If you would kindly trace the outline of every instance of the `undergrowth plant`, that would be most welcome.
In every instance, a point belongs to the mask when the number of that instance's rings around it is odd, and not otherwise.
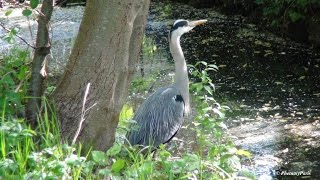
[[[29,52],[26,50],[22,50],[18,48],[13,48],[5,55],[4,55],[3,59],[0,59],[0,90],[1,88],[0,95],[0,112],[4,112],[7,115],[20,115],[24,110],[25,97],[26,97],[28,83],[27,82],[30,77],[30,69],[29,62],[30,64]],[[6,107],[6,110],[3,108]]]
[[[263,7],[263,14],[267,20],[270,20],[273,26],[278,26],[288,22],[296,22],[300,20],[304,20],[307,19],[310,14],[315,14],[316,10],[320,8],[320,1],[318,0],[255,0],[255,2]]]
[[[202,162],[200,177],[202,179],[212,178],[217,179],[235,179],[237,174],[236,173],[241,170],[241,164],[239,156],[243,156],[250,157],[250,153],[246,151],[237,149],[226,133],[227,127],[224,122],[224,112],[229,109],[229,107],[220,105],[213,97],[215,89],[215,87],[209,75],[218,70],[217,66],[203,61],[199,61],[194,65],[189,65],[192,77],[195,82],[191,83],[190,89],[193,94],[193,99],[196,103],[196,115],[193,123],[195,127],[194,129],[197,133],[198,147],[198,155]]]
[[[55,111],[45,98],[38,118],[39,128],[33,129],[22,119],[7,115],[7,105],[2,108],[0,119],[1,123],[0,128],[0,178],[5,179],[121,179],[231,179],[237,178],[237,173],[240,168],[240,161],[239,156],[251,156],[247,151],[238,150],[227,137],[225,131],[225,126],[223,122],[224,110],[228,107],[221,106],[213,99],[214,87],[213,83],[209,76],[209,72],[217,70],[217,66],[208,64],[204,62],[199,62],[194,66],[190,66],[192,73],[195,82],[191,83],[191,89],[196,105],[196,116],[194,122],[194,130],[197,132],[198,148],[191,152],[185,152],[181,157],[177,157],[166,149],[165,145],[161,145],[154,155],[152,152],[142,153],[141,149],[127,145],[125,138],[125,133],[129,130],[128,126],[133,115],[133,110],[129,105],[125,105],[120,115],[120,121],[119,125],[117,139],[113,146],[106,152],[93,150],[86,153],[82,154],[81,144],[68,144],[63,142],[60,136],[60,127],[56,116]]]
[[[54,114],[48,112],[53,112],[47,101],[44,102],[43,112],[38,120],[39,128],[34,130],[22,119],[19,119],[12,116],[6,116],[6,108],[4,107],[2,111],[0,131],[0,176],[4,179],[53,179],[65,177],[79,178],[86,158],[80,156],[81,147],[77,146],[73,147],[66,144],[62,144],[60,137],[59,125]]]

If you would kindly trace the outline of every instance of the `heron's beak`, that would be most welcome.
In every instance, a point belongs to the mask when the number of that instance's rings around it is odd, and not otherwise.
[[[189,24],[193,27],[203,24],[207,22],[207,20],[197,20],[195,21],[190,21]]]

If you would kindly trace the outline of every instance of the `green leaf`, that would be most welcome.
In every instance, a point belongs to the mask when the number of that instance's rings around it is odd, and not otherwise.
[[[113,171],[117,173],[121,171],[124,167],[125,165],[125,161],[123,159],[119,159],[114,163],[113,163],[112,167],[112,171]]]
[[[244,150],[239,149],[241,150],[237,150],[236,154],[241,156],[245,156],[249,158],[253,155],[248,151]]]
[[[5,16],[9,16],[13,11],[12,9],[8,9],[10,10],[6,11]]]
[[[27,17],[31,15],[32,13],[33,12],[29,9],[24,9],[22,12],[23,15]]]
[[[121,150],[121,146],[120,145],[115,143],[107,152],[107,156],[114,156],[118,154]]]
[[[98,172],[99,175],[108,176],[112,173],[111,172],[110,170],[106,168],[107,169],[100,169]]]
[[[209,82],[209,84],[213,90],[214,92],[215,90],[215,85],[213,83]]]
[[[92,157],[94,161],[100,164],[105,164],[106,160],[106,157],[104,152],[100,151],[92,151]]]
[[[82,162],[85,160],[84,157],[78,157],[77,155],[73,154],[70,155],[70,156],[65,159],[65,162],[70,166],[77,166],[81,165],[81,161]],[[52,153],[53,155],[53,152]]]
[[[255,3],[259,5],[263,4],[265,2],[262,0],[255,0]]]
[[[210,86],[204,86],[205,90],[211,95],[213,95],[213,92]]]
[[[203,64],[203,65],[207,66],[207,62],[203,61],[198,61],[195,65],[195,66],[199,66],[199,64]]]
[[[13,28],[11,29],[9,34],[11,35],[9,36],[13,36],[17,34],[19,30],[18,28]]]
[[[30,0],[30,5],[32,9],[34,9],[38,6],[39,2],[39,0]]]
[[[215,69],[218,70],[220,68],[216,65],[214,64],[210,64],[207,66]]]
[[[297,22],[299,20],[304,19],[304,16],[301,14],[297,12],[293,11],[289,11],[289,16],[292,21],[293,22]]]

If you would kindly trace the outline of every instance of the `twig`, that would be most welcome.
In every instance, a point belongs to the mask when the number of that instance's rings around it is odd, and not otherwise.
[[[30,33],[31,41],[33,41],[34,37],[33,39],[33,35],[31,27],[30,19],[31,18],[27,17],[28,23],[28,28]]]
[[[81,114],[81,118],[79,124],[79,126],[73,139],[72,144],[75,144],[76,140],[77,139],[82,128],[82,125],[85,120],[85,116],[86,112],[96,105],[96,103],[95,103],[87,109],[85,107],[87,99],[87,95],[88,96],[91,83],[88,83],[86,89],[83,101],[82,109]]]
[[[23,42],[29,46],[34,49],[36,49],[36,47],[27,42],[25,39],[20,36],[16,34],[14,36],[18,37],[19,39],[23,41]],[[4,30],[7,30],[5,31],[10,32],[10,30],[5,27],[1,22],[0,25]]]
[[[20,90],[21,86],[22,86],[27,78],[23,79],[19,82],[19,83],[14,92],[16,93]]]

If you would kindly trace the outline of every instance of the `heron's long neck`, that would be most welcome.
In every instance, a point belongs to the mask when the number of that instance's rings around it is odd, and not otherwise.
[[[187,67],[186,63],[182,49],[180,45],[180,36],[176,37],[177,36],[173,36],[170,40],[170,50],[174,60],[175,66],[175,78],[174,83],[176,86],[181,91],[185,104],[185,112],[186,116],[188,114],[190,110],[189,91],[189,84]]]

